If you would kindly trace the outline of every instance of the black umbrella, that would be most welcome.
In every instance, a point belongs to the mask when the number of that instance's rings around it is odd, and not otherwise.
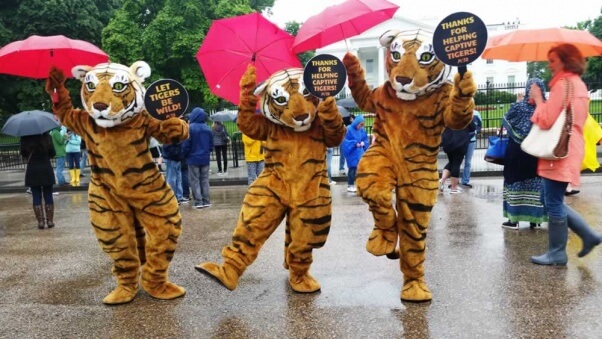
[[[17,137],[32,135],[38,135],[60,126],[59,122],[52,113],[38,110],[32,111],[25,111],[14,115],[9,118],[2,129],[2,133]]]
[[[343,118],[348,117],[349,117],[350,114],[348,110],[342,106],[338,105],[337,106],[339,112]]]
[[[218,121],[222,122],[229,121],[234,121],[237,117],[237,111],[227,110],[223,110],[225,111],[220,111],[213,114],[208,117],[213,121]]]
[[[337,105],[342,106],[348,108],[356,108],[358,107],[356,102],[354,101],[353,97],[348,97],[346,98],[337,100]]]

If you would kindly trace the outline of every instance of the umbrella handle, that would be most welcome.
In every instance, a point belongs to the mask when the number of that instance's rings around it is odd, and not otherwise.
[[[465,66],[459,66],[458,68],[458,72],[460,75],[460,79],[462,79],[463,75],[466,73],[467,69],[467,67]]]

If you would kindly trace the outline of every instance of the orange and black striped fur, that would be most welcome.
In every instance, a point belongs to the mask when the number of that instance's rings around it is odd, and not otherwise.
[[[47,93],[57,92],[60,100],[52,107],[62,124],[79,135],[86,141],[91,171],[88,197],[91,222],[101,248],[113,259],[113,273],[117,281],[117,287],[102,300],[108,304],[119,304],[131,301],[137,293],[140,280],[143,289],[157,299],[171,299],[184,295],[185,289],[168,281],[167,273],[181,232],[181,218],[174,194],[155,165],[148,150],[150,136],[164,143],[186,139],[188,135],[187,124],[176,118],[160,121],[153,119],[143,108],[144,88],[141,83],[150,73],[150,67],[145,62],[137,62],[129,68],[118,64],[101,64],[94,67],[83,66],[74,68],[73,75],[83,81],[81,95],[85,110],[75,109],[72,105],[68,91],[64,85],[65,76],[61,70],[52,69],[46,85]]]
[[[427,229],[432,209],[436,201],[438,190],[437,158],[443,129],[447,127],[461,129],[471,121],[474,106],[473,97],[477,89],[469,71],[461,79],[457,74],[453,84],[447,81],[450,69],[434,56],[430,45],[423,45],[418,38],[404,39],[402,32],[388,31],[381,38],[381,44],[387,48],[386,61],[389,80],[373,91],[367,86],[359,60],[348,52],[343,61],[347,69],[349,83],[354,99],[362,110],[376,113],[373,129],[375,141],[363,156],[358,166],[356,182],[358,193],[368,205],[374,220],[374,228],[365,247],[374,255],[386,255],[391,258],[400,258],[400,267],[404,277],[404,285],[401,295],[401,300],[416,301],[426,301],[431,299],[431,294],[424,279],[424,267]],[[392,192],[396,194],[394,207]]]
[[[245,270],[256,258],[261,247],[282,221],[286,217],[285,265],[289,270],[289,284],[294,291],[304,293],[314,292],[320,289],[320,284],[308,273],[313,260],[312,250],[325,245],[331,222],[331,195],[326,163],[326,149],[341,144],[345,134],[345,129],[334,99],[330,97],[319,103],[316,110],[316,101],[307,93],[303,94],[302,69],[287,69],[276,73],[256,88],[255,67],[250,66],[241,80],[241,97],[237,122],[240,131],[253,139],[265,141],[265,169],[248,189],[232,239],[232,243],[222,249],[223,264],[207,262],[198,265],[197,269],[214,277],[231,290],[236,288],[239,278]],[[255,114],[257,95],[261,96],[260,102],[261,114]]]

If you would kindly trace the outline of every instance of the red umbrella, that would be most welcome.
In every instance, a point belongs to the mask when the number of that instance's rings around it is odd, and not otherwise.
[[[100,49],[94,45],[85,41],[70,39],[62,35],[50,36],[40,36],[34,35],[26,39],[13,42],[0,49],[0,73],[39,79],[47,78],[50,69],[53,65],[62,70],[66,76],[70,76],[72,68],[75,66],[84,64],[89,65],[94,65],[108,61],[108,56]]]
[[[268,78],[272,73],[286,68],[297,67],[303,67],[291,48],[295,38],[258,13],[254,13],[245,15],[213,21],[211,26],[196,56],[212,93],[235,104],[239,103],[239,83],[249,63],[253,63],[256,68],[257,81],[260,82]]]
[[[293,52],[298,53],[319,48],[350,37],[358,35],[374,26],[391,18],[400,6],[391,3],[385,0],[348,0],[343,3],[333,6],[328,7],[320,13],[311,17],[303,24],[299,30],[293,45]]]
[[[569,43],[574,45],[580,50],[584,57],[602,55],[602,42],[587,31],[561,28],[549,28],[545,29],[521,29],[489,38],[487,45],[481,57],[484,59],[495,59],[513,61],[548,61],[547,57],[549,49],[561,43]]]

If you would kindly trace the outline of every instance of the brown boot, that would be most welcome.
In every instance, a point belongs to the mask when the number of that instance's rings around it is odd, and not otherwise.
[[[38,222],[38,228],[40,229],[44,229],[45,225],[45,221],[43,207],[42,205],[34,205],[33,207],[36,218]]]
[[[44,206],[46,218],[46,224],[48,228],[53,228],[55,225],[53,221],[54,211],[54,205],[52,204],[47,204]]]

